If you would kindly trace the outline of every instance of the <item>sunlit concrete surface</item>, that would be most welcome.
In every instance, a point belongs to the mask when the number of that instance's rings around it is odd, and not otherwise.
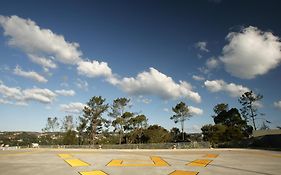
[[[197,175],[276,175],[281,175],[281,152],[256,150],[236,149],[207,149],[185,150],[101,150],[79,149],[23,149],[19,150],[0,150],[0,174],[3,175],[56,175]]]

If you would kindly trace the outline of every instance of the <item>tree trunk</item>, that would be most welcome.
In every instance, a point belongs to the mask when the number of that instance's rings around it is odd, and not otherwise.
[[[250,105],[251,117],[253,122],[254,130],[256,130],[255,117],[253,113],[252,107],[252,103],[250,103]]]
[[[184,141],[184,121],[181,121],[181,125],[182,135],[182,141]]]
[[[93,120],[92,127],[92,144],[94,147],[95,143],[96,129],[96,125],[94,121]]]

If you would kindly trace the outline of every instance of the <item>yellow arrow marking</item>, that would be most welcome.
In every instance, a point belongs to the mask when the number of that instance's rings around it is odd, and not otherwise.
[[[109,175],[104,172],[99,170],[98,170],[94,171],[84,172],[78,172],[82,175]]]
[[[181,170],[175,170],[175,171],[169,174],[170,175],[196,175],[200,172],[183,171]]]
[[[218,154],[208,154],[203,157],[211,158],[214,158],[218,157]]]
[[[123,164],[124,161],[122,160],[116,160],[116,159],[111,161],[106,165],[109,166],[132,166],[136,167],[147,166],[170,166],[169,164],[160,157],[156,156],[152,156],[150,157],[153,162],[152,164],[134,164],[136,163],[130,164]]]
[[[73,158],[72,155],[68,154],[58,154],[59,157],[63,159],[66,159]]]
[[[205,167],[213,160],[203,159],[198,159],[196,160],[191,162],[185,165],[192,166],[200,166]]]
[[[75,167],[85,166],[89,166],[91,165],[78,159],[68,159],[66,160],[65,160],[70,166]]]

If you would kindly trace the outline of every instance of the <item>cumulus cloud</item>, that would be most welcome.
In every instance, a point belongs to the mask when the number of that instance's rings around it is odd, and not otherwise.
[[[62,89],[60,90],[56,90],[56,92],[55,90],[56,94],[64,96],[74,96],[75,95],[75,91],[73,90],[68,90]]]
[[[78,65],[77,69],[79,74],[84,75],[88,77],[99,77],[101,76],[106,77],[110,77],[112,74],[111,68],[109,68],[108,64],[105,62],[99,62],[95,60],[91,61],[93,62],[89,61],[82,61],[78,63]]]
[[[5,99],[0,98],[0,104],[11,104],[11,102]]]
[[[207,48],[207,42],[203,41],[200,41],[196,43],[195,46],[197,48],[201,50],[202,51],[209,52],[209,50]]]
[[[73,103],[65,104],[61,104],[60,107],[61,111],[63,111],[67,113],[73,113],[77,114],[81,113],[83,109],[85,106],[85,104],[78,102],[71,102]]]
[[[274,102],[274,107],[277,107],[275,108],[281,109],[281,100],[279,101]]]
[[[70,42],[66,41],[64,37],[60,35],[54,33],[49,29],[45,29],[41,28],[33,21],[29,19],[24,19],[17,16],[0,16],[0,26],[2,26],[4,30],[4,35],[9,37],[8,40],[8,45],[22,49],[29,57],[32,61],[45,67],[52,68],[56,67],[54,63],[49,59],[45,58],[45,56],[52,56],[58,61],[67,64],[75,64],[81,61],[81,57],[82,53],[79,49],[79,44],[74,42]]]
[[[43,103],[51,103],[57,95],[55,93],[48,89],[44,88],[45,89],[36,88],[32,88],[30,89],[26,89],[22,91],[23,97],[23,101],[37,101]]]
[[[199,108],[191,106],[188,106],[188,110],[189,109],[191,114],[194,115],[202,115],[203,114],[203,110]]]
[[[0,93],[3,97],[6,100],[10,100],[15,101],[16,104],[25,104],[29,101],[36,101],[42,103],[50,103],[54,100],[57,95],[58,94],[56,94],[50,90],[45,88],[44,89],[38,88],[22,89],[18,87],[9,87],[0,82]]]
[[[207,68],[209,69],[209,70],[218,68],[218,67],[220,63],[221,62],[217,59],[213,57],[212,57],[208,59],[207,59],[206,63],[205,63]]]
[[[44,77],[36,72],[32,71],[24,71],[18,66],[17,65],[13,72],[16,75],[31,79],[41,83],[46,83],[48,80]]]
[[[219,59],[224,63],[225,69],[228,72],[232,75],[244,79],[251,79],[256,77],[256,76],[265,74],[272,69],[278,66],[281,60],[281,45],[280,38],[274,35],[270,32],[264,32],[255,27],[250,26],[245,28],[240,32],[232,32],[227,35],[226,39],[229,43],[223,47],[222,55]]]
[[[160,97],[165,100],[169,99],[173,99],[184,98],[192,100],[196,102],[201,102],[201,98],[199,94],[196,92],[192,91],[192,86],[188,83],[184,81],[180,81],[179,83],[174,82],[174,80],[166,75],[153,68],[150,68],[149,71],[145,71],[141,73],[140,73],[135,77],[126,77],[119,80],[115,82],[117,84],[113,84],[120,88],[124,91],[131,95],[155,95]]]
[[[33,62],[42,66],[46,69],[51,68],[56,68],[57,66],[52,60],[44,57],[31,54],[28,54],[28,56],[32,62]]]
[[[206,79],[202,76],[193,75],[192,78],[197,81],[202,81]]]
[[[241,85],[237,85],[233,83],[227,83],[222,80],[214,80],[210,81],[208,80],[204,82],[205,87],[210,91],[213,92],[220,92],[220,91],[229,93],[231,97],[238,97],[242,95],[244,93],[248,91],[250,91],[250,89]]]

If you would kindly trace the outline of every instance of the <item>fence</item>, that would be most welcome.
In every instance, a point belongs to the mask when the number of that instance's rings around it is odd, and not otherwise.
[[[107,144],[103,145],[41,145],[38,147],[43,148],[79,148],[84,149],[88,148],[95,149],[182,149],[201,148],[210,148],[210,143],[208,142],[181,142],[179,143],[160,143],[140,144],[131,144],[111,145]]]

